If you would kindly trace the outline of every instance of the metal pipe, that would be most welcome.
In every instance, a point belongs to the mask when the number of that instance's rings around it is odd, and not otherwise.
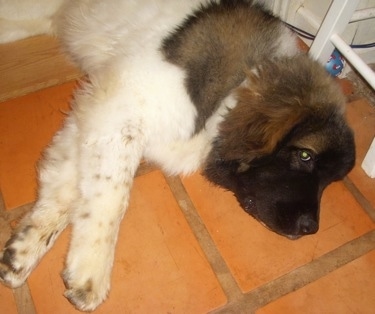
[[[338,34],[333,34],[330,39],[332,43],[348,61],[348,62],[352,64],[365,80],[370,84],[373,89],[375,89],[375,73],[371,69],[353,50]]]

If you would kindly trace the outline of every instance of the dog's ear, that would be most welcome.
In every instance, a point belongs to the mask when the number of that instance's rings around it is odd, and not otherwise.
[[[309,110],[299,95],[294,93],[292,88],[284,83],[299,83],[297,82],[282,82],[284,78],[280,75],[273,76],[269,69],[261,69],[248,72],[246,81],[237,89],[237,106],[227,113],[226,117],[219,127],[220,134],[218,143],[220,147],[220,152],[221,158],[228,160],[238,160],[247,163],[256,158],[272,153],[280,141],[291,131],[293,127],[304,119],[307,115]]]

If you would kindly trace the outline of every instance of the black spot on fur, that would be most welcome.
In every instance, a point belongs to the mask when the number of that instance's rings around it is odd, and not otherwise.
[[[46,246],[48,247],[50,243],[50,242],[54,236],[55,236],[57,232],[52,232],[48,237],[46,241]]]
[[[7,247],[4,251],[3,254],[1,261],[1,263],[9,267],[13,272],[17,272],[13,265],[14,257],[16,253],[16,250],[12,248]]]
[[[80,217],[83,219],[88,219],[90,217],[90,213],[88,212],[84,212],[86,213],[82,213],[82,215]]]
[[[26,236],[27,236],[27,235],[30,231],[31,230],[35,227],[31,225],[27,225],[22,229],[21,233]]]
[[[22,238],[18,233],[16,233],[12,235],[10,239],[6,242],[5,247],[8,247],[12,246],[13,243],[20,240],[23,240],[23,236]]]
[[[90,293],[91,294],[93,290],[93,283],[92,279],[88,279],[82,288],[66,290],[65,295],[69,300],[71,302],[76,305],[79,304],[84,304],[88,302],[91,297]]]

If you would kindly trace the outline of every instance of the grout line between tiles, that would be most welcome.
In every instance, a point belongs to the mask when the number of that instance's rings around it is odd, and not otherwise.
[[[4,220],[4,222],[8,224],[11,229],[14,229],[17,224],[17,221],[21,220],[24,215],[28,212],[30,211],[34,204],[34,202],[29,202],[31,203],[24,204],[9,210],[4,209],[3,211],[0,211],[0,218]],[[4,234],[4,229],[0,231]],[[6,235],[10,237],[10,233]]]
[[[228,299],[229,303],[234,302],[242,298],[242,293],[224,260],[217,248],[209,233],[199,215],[196,209],[178,176],[172,176],[170,177],[166,177],[168,184],[184,215],[200,245],[206,257],[218,279],[218,280]]]
[[[371,219],[375,222],[375,210],[368,200],[367,199],[360,191],[357,187],[348,176],[343,179],[343,182],[345,186],[351,193],[363,209]]]
[[[327,253],[319,258],[292,271],[287,274],[261,286],[245,294],[243,298],[238,302],[229,305],[224,308],[215,311],[215,313],[253,313],[258,309],[287,294],[297,290],[323,277],[341,267],[366,254],[375,249],[375,229]]]
[[[13,291],[15,299],[18,312],[18,314],[36,314],[36,310],[35,307],[30,291],[28,284],[27,283],[16,289],[13,289]]]
[[[151,172],[159,169],[156,165],[146,162],[142,162],[138,168],[136,172],[135,177],[141,176]]]
[[[3,196],[1,190],[0,192],[0,213],[1,215],[4,211],[5,213],[5,204]]]

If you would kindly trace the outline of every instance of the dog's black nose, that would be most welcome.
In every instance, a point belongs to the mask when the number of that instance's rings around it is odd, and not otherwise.
[[[298,219],[298,226],[299,234],[303,235],[312,234],[316,233],[318,230],[318,223],[313,219],[309,216],[303,215]]]

